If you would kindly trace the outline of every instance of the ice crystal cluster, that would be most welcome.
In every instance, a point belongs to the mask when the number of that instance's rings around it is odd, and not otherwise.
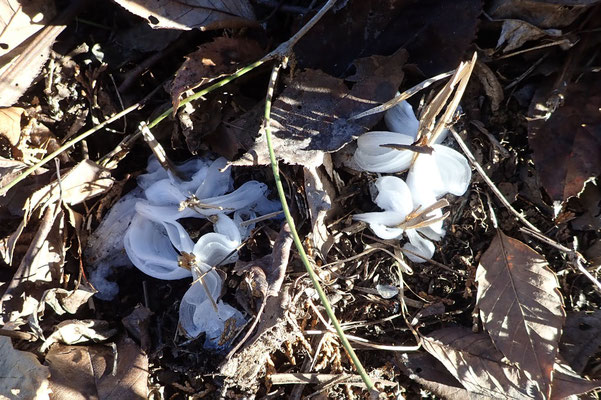
[[[403,101],[385,113],[385,122],[390,131],[372,131],[364,134],[358,138],[354,160],[359,169],[371,172],[384,173],[400,173],[408,170],[406,181],[396,176],[380,176],[375,183],[377,194],[374,202],[385,211],[359,214],[354,216],[355,220],[366,221],[377,236],[383,239],[401,239],[405,234],[409,241],[404,245],[409,259],[415,262],[422,262],[433,257],[435,247],[433,241],[439,241],[444,235],[442,210],[437,205],[438,200],[449,193],[459,196],[464,194],[468,187],[471,177],[471,170],[465,157],[456,151],[440,143],[446,135],[441,135],[437,143],[429,145],[433,150],[431,154],[417,153],[408,149],[404,150],[388,147],[388,145],[400,145],[409,146],[415,143],[418,131],[419,123],[409,102]]]
[[[136,267],[146,274],[159,279],[170,280],[190,278],[191,285],[183,297],[179,308],[179,322],[186,335],[194,338],[205,331],[206,335],[205,347],[218,347],[223,343],[222,338],[225,326],[231,327],[234,321],[238,327],[243,321],[243,316],[238,310],[219,299],[222,288],[222,277],[214,267],[236,261],[238,248],[254,226],[241,223],[246,220],[254,219],[257,215],[277,210],[281,205],[266,199],[267,185],[256,181],[248,181],[232,192],[233,182],[230,169],[225,169],[227,160],[220,158],[214,161],[193,159],[177,167],[178,175],[189,178],[182,179],[163,169],[154,158],[149,162],[147,173],[138,177],[138,184],[144,194],[135,202],[135,213],[124,237],[124,247],[129,258]],[[205,233],[195,243],[179,220],[183,218],[198,218],[205,219],[213,224],[213,232]]]

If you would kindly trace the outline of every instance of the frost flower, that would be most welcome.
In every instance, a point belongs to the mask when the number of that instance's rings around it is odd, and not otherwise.
[[[126,252],[132,263],[143,272],[155,278],[169,280],[193,277],[193,283],[184,296],[180,305],[180,326],[188,337],[195,337],[204,332],[206,336],[205,347],[221,347],[226,341],[220,339],[228,327],[239,325],[245,320],[238,310],[219,300],[223,281],[215,267],[236,261],[238,248],[253,226],[242,227],[243,220],[255,218],[257,212],[269,212],[280,207],[265,197],[266,185],[255,181],[248,182],[230,193],[233,183],[229,170],[222,172],[227,162],[222,157],[213,162],[193,160],[179,167],[177,171],[192,178],[183,180],[166,171],[162,171],[152,160],[149,164],[148,173],[137,179],[146,199],[139,199],[135,205],[135,214],[123,239]],[[178,220],[189,217],[202,218],[213,222],[214,232],[205,233],[195,244]],[[233,219],[227,215],[233,212]]]
[[[395,173],[409,170],[409,174],[407,179],[410,186],[416,186],[419,180],[420,192],[428,192],[438,198],[447,193],[451,193],[455,195],[464,195],[471,179],[471,170],[465,157],[458,152],[446,146],[439,144],[431,144],[432,154],[419,154],[409,150],[402,150],[386,147],[386,145],[401,145],[408,146],[414,144],[419,124],[409,103],[404,101],[386,112],[385,119],[387,126],[394,131],[376,131],[368,132],[360,136],[357,141],[357,149],[354,155],[354,161],[360,169],[371,172],[386,173]],[[441,135],[440,140],[445,136]]]
[[[436,202],[435,198],[429,192],[421,193],[414,197],[411,193],[416,192],[416,188],[410,188],[402,179],[392,176],[379,177],[375,183],[378,193],[375,200],[376,204],[385,211],[358,214],[353,217],[357,220],[367,222],[376,235],[383,239],[401,239],[405,234],[410,241],[402,247],[409,251],[406,257],[415,262],[423,262],[427,259],[431,259],[434,253],[435,247],[431,240],[440,240],[445,233],[442,227],[442,221],[444,217],[439,207],[446,203],[442,201]]]

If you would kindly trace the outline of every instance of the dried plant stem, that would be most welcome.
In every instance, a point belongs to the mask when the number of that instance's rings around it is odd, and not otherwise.
[[[324,291],[319,282],[319,278],[313,269],[307,256],[300,238],[296,229],[294,220],[290,212],[287,202],[279,171],[279,166],[273,148],[270,121],[271,106],[275,84],[281,64],[277,63],[273,68],[270,80],[266,101],[264,119],[264,127],[271,165],[277,190],[282,206],[286,220],[290,227],[293,239],[300,257],[315,288],[328,316],[332,322],[343,346],[346,350],[354,364],[357,371],[362,378],[369,391],[374,391],[375,387],[373,383],[359,360],[337,319]]]
[[[448,128],[471,164],[476,170],[495,195],[510,212],[527,227],[536,232],[542,232],[532,224],[519,212],[511,205],[492,181],[477,161],[461,137],[451,125]]]
[[[525,228],[520,228],[520,231],[567,254],[572,265],[592,282],[596,290],[601,293],[601,283],[585,268],[583,264],[586,260],[578,251],[568,248],[544,235],[540,230],[531,223],[512,206],[507,200],[488,176],[480,165],[475,159],[473,155],[461,137],[452,126],[448,128],[471,164],[481,176],[490,189],[506,208],[521,222],[527,227]]]

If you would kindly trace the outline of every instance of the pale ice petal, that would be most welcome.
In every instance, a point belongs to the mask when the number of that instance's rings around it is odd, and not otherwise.
[[[229,239],[226,236],[219,233],[211,232],[200,237],[196,244],[194,246],[193,252],[199,264],[205,264],[213,268],[219,264],[225,264],[235,262],[238,256],[236,250],[240,243]]]
[[[357,141],[357,149],[354,155],[354,159],[357,165],[363,170],[372,172],[389,173],[400,172],[409,168],[413,155],[412,151],[397,150],[380,146],[387,144],[394,144],[411,145],[414,141],[413,137],[401,133],[381,131],[372,131],[364,134],[359,137]]]
[[[399,225],[400,223],[404,221],[404,216],[394,211],[383,211],[381,212],[373,212],[357,214],[353,216],[353,219],[360,221],[363,221],[369,224],[377,224],[391,226]]]
[[[422,256],[427,260],[431,259],[434,254],[435,249],[435,245],[431,241],[427,239],[422,237],[416,230],[406,230],[406,232],[409,242],[404,245],[403,248]],[[426,260],[408,253],[405,255],[412,261],[418,263],[422,263],[426,261]]]
[[[395,211],[403,218],[413,210],[413,203],[410,189],[406,183],[400,178],[392,176],[384,176],[377,179],[375,185],[378,191],[378,194],[375,200],[376,204],[381,208],[388,211]]]
[[[162,226],[143,217],[138,214],[133,219],[131,224],[124,237],[124,247],[129,258],[136,267],[146,274],[153,277],[166,280],[181,279],[190,276],[191,272],[178,266],[178,254],[173,247],[169,238]]]
[[[145,190],[145,196],[152,205],[178,205],[188,197],[188,194],[184,193],[168,179],[163,179],[153,184]]]
[[[390,227],[382,224],[370,224],[370,229],[380,238],[385,240],[400,239],[403,237],[403,229],[399,228]]]
[[[221,170],[227,166],[227,160],[222,157],[213,162],[208,169],[205,178],[195,191],[195,194],[198,199],[204,199],[223,195],[225,193],[230,190],[233,181],[231,177],[231,168],[228,168],[222,172]]]
[[[419,123],[411,106],[407,101],[403,101],[386,111],[384,118],[386,125],[391,131],[405,134],[411,136],[415,140],[418,131]]]
[[[460,153],[446,146],[440,145],[434,145],[434,155],[441,179],[444,184],[444,189],[445,193],[450,193],[459,196],[463,195],[466,191],[471,181],[471,169],[466,158]]]
[[[150,220],[161,224],[167,233],[172,245],[179,251],[191,252],[194,244],[185,230],[182,225],[177,222],[177,218],[184,218],[193,214],[194,214],[192,210],[187,209],[180,212],[174,207],[162,206],[153,206],[144,201],[140,201],[134,206],[138,214]]]
[[[434,204],[437,200],[432,187],[428,185],[428,181],[426,178],[433,180],[439,175],[434,174],[434,178],[429,177],[419,177],[420,168],[427,164],[422,162],[422,164],[418,164],[418,170],[412,169],[407,179],[413,200],[414,210],[423,210]],[[443,224],[444,220],[441,220],[429,226],[430,230],[425,230],[428,234],[428,236],[433,238],[444,235]],[[442,217],[443,211],[439,208],[428,213],[427,216],[432,219]]]
[[[240,229],[236,222],[224,214],[220,214],[217,221],[214,226],[214,231],[225,236],[230,240],[238,244],[241,243],[241,236]]]
[[[203,198],[200,200],[204,203],[213,206],[197,210],[201,214],[207,216],[219,214],[225,212],[230,212],[252,206],[264,198],[268,187],[264,184],[256,181],[250,181],[245,183],[239,188],[232,192],[222,196],[207,198]],[[216,208],[217,207],[222,207],[222,209]]]

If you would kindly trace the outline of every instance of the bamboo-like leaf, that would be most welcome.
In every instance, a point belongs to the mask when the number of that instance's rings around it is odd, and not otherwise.
[[[476,274],[478,285],[477,303],[484,326],[489,333],[494,344],[509,361],[527,373],[529,377],[537,382],[541,393],[548,399],[551,392],[552,374],[565,314],[556,276],[548,267],[546,260],[529,246],[498,231],[497,235],[481,259]]]

